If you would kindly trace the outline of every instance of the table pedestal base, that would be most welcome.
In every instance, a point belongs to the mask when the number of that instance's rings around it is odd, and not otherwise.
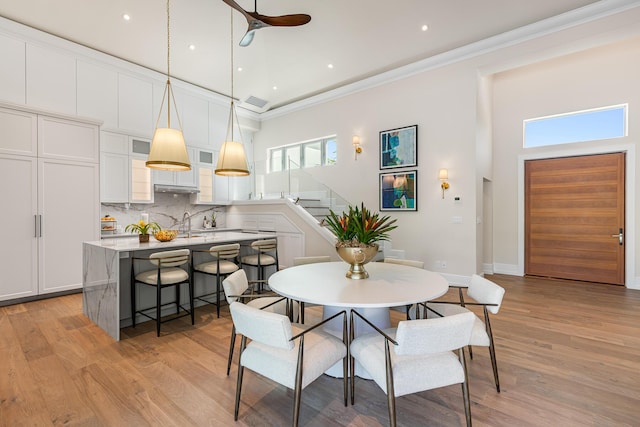
[[[347,333],[349,334],[350,311],[354,310],[366,318],[382,330],[390,327],[390,322],[389,309],[385,307],[379,308],[356,308],[358,309],[332,306],[324,306],[323,311],[323,320],[339,312],[346,309],[347,313]],[[328,323],[324,326],[324,330],[342,339],[342,318],[337,318]],[[367,333],[375,332],[374,329],[356,317],[355,322],[355,337]],[[343,378],[343,371],[342,362],[340,361],[326,371],[325,374],[338,378]],[[371,379],[369,373],[356,362],[355,367],[355,374],[361,378],[367,379]]]

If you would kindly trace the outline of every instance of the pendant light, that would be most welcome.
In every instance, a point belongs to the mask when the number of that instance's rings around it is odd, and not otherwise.
[[[170,80],[170,1],[167,0],[167,80],[152,142],[149,155],[146,164],[147,167],[155,169],[174,171],[187,171],[191,169],[190,162],[184,139],[183,133]],[[161,117],[165,99],[167,100],[167,128],[162,128],[158,127],[159,122]],[[178,129],[171,128],[171,101],[173,104],[179,127]]]
[[[249,171],[246,156],[242,142],[242,137],[238,118],[235,106],[234,89],[233,35],[233,8],[231,11],[231,102],[228,126],[226,138],[222,145],[219,155],[215,171],[215,175],[228,176],[245,176],[249,175]],[[237,124],[240,142],[234,140],[234,123]],[[231,138],[228,137],[231,133]]]

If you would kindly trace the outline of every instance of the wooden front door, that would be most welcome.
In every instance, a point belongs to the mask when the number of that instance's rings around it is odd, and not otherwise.
[[[625,177],[625,153],[609,154],[525,161],[525,274],[566,279],[623,285],[624,281]]]

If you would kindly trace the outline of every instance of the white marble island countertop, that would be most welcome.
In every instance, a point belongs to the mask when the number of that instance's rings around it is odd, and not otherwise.
[[[172,248],[207,244],[211,245],[271,238],[275,237],[275,233],[257,232],[225,231],[219,232],[208,232],[200,234],[194,232],[192,237],[180,236],[168,242],[163,242],[157,241],[152,235],[148,243],[139,243],[138,236],[116,238],[112,239],[104,239],[97,241],[83,242],[87,245],[113,250],[121,252],[127,251],[160,250]]]

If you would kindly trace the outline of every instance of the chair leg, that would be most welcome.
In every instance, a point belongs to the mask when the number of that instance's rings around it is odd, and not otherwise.
[[[236,396],[234,414],[234,420],[237,421],[238,419],[241,393],[243,374],[244,368],[239,362],[238,371],[236,391]],[[241,346],[240,353],[241,355],[246,345],[246,337],[242,335],[241,342]]]
[[[304,324],[304,311],[305,307],[304,302],[300,301],[299,304],[299,309],[300,323],[303,324]]]
[[[156,324],[157,334],[158,338],[160,336],[161,316],[161,287],[159,282],[156,286],[157,293],[156,298]]]
[[[495,352],[495,348],[488,312],[485,306],[485,322],[486,328],[489,338],[489,350],[491,359],[494,378],[496,389],[499,394],[500,391],[500,386],[498,373],[496,356]]]
[[[221,278],[219,274],[216,277],[216,304],[217,318],[220,318],[220,298],[221,282]]]
[[[354,405],[355,395],[355,359],[349,350],[348,355],[349,353],[350,371],[350,387],[351,401],[351,405]],[[354,318],[351,314],[349,324],[349,343],[353,342],[355,337],[354,328]]]
[[[472,423],[471,418],[471,413],[469,392],[468,381],[468,376],[464,352],[463,348],[459,348],[459,358],[464,370],[464,381],[461,385],[465,410],[465,414],[466,422],[467,427],[471,427]]]
[[[299,422],[300,404],[301,400],[302,384],[303,364],[304,342],[304,334],[300,339],[298,353],[297,365],[296,372],[295,383],[294,398],[293,421],[293,427],[297,427]]]
[[[390,426],[395,427],[396,425],[395,393],[394,389],[392,365],[390,355],[389,345],[389,341],[385,339],[385,355],[386,375],[386,379],[388,407]]]
[[[190,310],[191,320],[191,324],[194,325],[195,323],[194,301],[194,286],[191,277],[188,283],[189,299]]]
[[[233,353],[235,344],[236,337],[235,326],[232,327],[232,332],[230,342],[227,370],[227,376],[229,375],[232,362]]]
[[[136,305],[136,293],[135,291],[136,283],[134,278],[131,282],[131,305],[132,321],[132,325],[135,329],[136,323],[136,314],[137,310]]]

